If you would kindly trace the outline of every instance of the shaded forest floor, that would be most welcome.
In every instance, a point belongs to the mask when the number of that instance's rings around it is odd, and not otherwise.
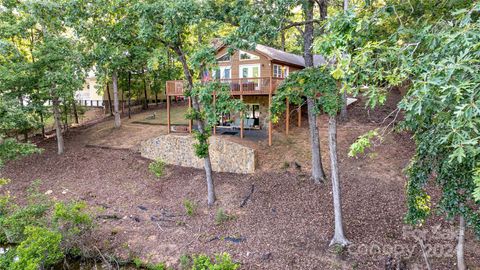
[[[90,128],[74,130],[66,135],[66,154],[57,157],[55,139],[40,143],[44,153],[8,163],[1,176],[13,179],[8,188],[17,199],[23,198],[30,183],[36,179],[42,179],[42,191],[52,190],[51,196],[59,200],[84,200],[101,216],[97,218],[98,225],[94,233],[95,243],[103,252],[125,258],[139,257],[146,261],[157,262],[165,261],[175,267],[181,254],[188,254],[229,252],[236,261],[242,262],[242,269],[398,269],[385,266],[396,265],[401,269],[426,269],[420,244],[412,235],[426,232],[427,236],[423,241],[432,269],[454,269],[456,238],[444,236],[450,232],[456,233],[456,222],[448,222],[437,216],[432,217],[420,231],[414,231],[402,224],[406,209],[404,189],[406,179],[403,172],[413,154],[414,146],[409,134],[390,133],[374,151],[358,158],[348,158],[348,146],[360,135],[376,127],[394,108],[400,96],[392,95],[385,107],[367,113],[360,102],[351,108],[349,121],[339,124],[338,139],[345,234],[353,244],[345,250],[331,250],[328,245],[333,233],[333,209],[330,181],[315,186],[308,177],[310,173],[307,122],[301,127],[292,128],[290,136],[285,136],[280,125],[274,135],[274,145],[269,147],[263,142],[256,144],[245,142],[258,150],[259,170],[253,175],[214,173],[218,201],[213,208],[206,207],[206,187],[202,170],[167,165],[165,176],[157,180],[148,170],[149,160],[142,158],[136,151],[137,139],[126,140],[137,135],[135,130],[149,134],[161,134],[164,127],[148,131],[128,123],[119,131],[111,131],[109,121],[96,125],[94,138]],[[466,259],[470,269],[480,269],[480,245],[469,232],[466,243]],[[322,157],[328,175],[329,167],[326,118],[321,116]],[[184,200],[193,201],[197,206],[197,215],[187,216],[183,204]],[[216,224],[215,215],[220,207],[233,218],[221,224]],[[122,149],[108,149],[85,146],[92,145],[92,138],[98,144],[107,143]],[[244,206],[240,206],[253,187],[253,193]]]

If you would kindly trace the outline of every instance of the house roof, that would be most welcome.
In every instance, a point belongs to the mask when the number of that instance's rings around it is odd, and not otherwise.
[[[259,44],[257,44],[255,50],[259,52],[264,54],[271,59],[300,66],[305,67],[305,62],[303,56],[298,55],[291,53],[285,52],[274,48]],[[326,62],[323,56],[319,55],[314,55],[314,66],[324,65]]]
[[[305,67],[305,62],[303,56],[298,55],[296,54],[290,53],[267,46],[259,44],[257,44],[254,50],[260,53],[273,60],[302,67]],[[325,58],[320,55],[314,55],[314,66],[318,66],[326,64]],[[214,39],[212,42],[215,47],[219,50],[225,46],[220,39]]]

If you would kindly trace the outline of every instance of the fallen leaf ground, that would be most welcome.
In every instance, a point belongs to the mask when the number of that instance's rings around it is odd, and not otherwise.
[[[86,129],[78,129],[66,134],[66,153],[62,156],[56,155],[54,139],[40,143],[44,153],[8,163],[1,175],[12,179],[12,183],[6,188],[21,202],[30,183],[36,179],[42,179],[42,191],[52,190],[51,196],[59,200],[84,200],[98,213],[95,243],[103,252],[123,258],[139,257],[146,261],[157,262],[164,261],[173,266],[178,266],[178,258],[184,254],[229,252],[236,261],[242,262],[242,269],[426,269],[420,244],[402,222],[406,210],[404,189],[406,180],[403,171],[413,153],[413,143],[408,133],[390,133],[382,145],[376,146],[375,151],[356,159],[347,157],[348,146],[360,135],[377,126],[393,108],[399,97],[393,95],[386,107],[367,113],[360,103],[350,109],[350,120],[339,125],[338,139],[345,232],[352,245],[344,250],[329,249],[328,245],[333,233],[333,209],[330,181],[316,186],[309,180],[308,124],[292,129],[288,137],[283,134],[280,125],[274,135],[274,147],[268,147],[265,143],[242,142],[258,149],[259,169],[254,175],[241,175],[225,173],[214,173],[218,201],[213,208],[206,207],[206,187],[204,181],[204,170],[167,166],[165,176],[157,180],[148,170],[149,161],[141,157],[135,150],[140,139],[136,138],[136,132],[142,133],[141,138],[162,134],[166,131],[161,126],[145,127],[128,123],[119,131],[111,131],[108,121]],[[455,230],[456,223],[434,215],[422,229],[429,233],[423,243],[428,254],[431,269],[455,269],[455,239],[438,239],[435,232]],[[469,232],[466,244],[467,265],[472,269],[480,269],[480,244]],[[323,147],[322,154],[327,173],[329,169],[326,129],[326,117],[319,120]],[[216,225],[215,214],[221,207],[233,219]],[[197,205],[196,214],[192,216],[185,215],[184,200],[190,200]],[[253,192],[243,207],[239,207],[253,187]],[[121,149],[108,149],[96,147],[103,144]]]

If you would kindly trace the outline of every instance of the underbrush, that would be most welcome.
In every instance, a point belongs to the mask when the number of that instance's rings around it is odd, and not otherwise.
[[[0,254],[0,269],[17,270],[27,270],[50,269],[71,259],[95,259],[99,250],[91,244],[92,239],[91,234],[95,225],[92,213],[85,202],[57,202],[39,191],[40,181],[35,181],[28,190],[27,202],[24,206],[16,204],[8,191],[0,195],[0,246],[8,246],[3,254]],[[203,270],[234,270],[239,268],[239,264],[233,262],[228,253],[221,253],[211,258],[205,255],[184,256],[180,258],[180,269]],[[156,270],[165,270],[170,269],[163,263],[153,264],[144,262],[137,258],[122,263],[139,269]],[[196,205],[192,202],[188,201],[185,205],[187,214],[195,215]],[[219,219],[223,222],[230,219],[222,210]],[[0,179],[0,188],[8,186],[9,180]],[[102,256],[102,262],[111,263]]]
[[[185,255],[181,256],[180,261],[180,266],[182,270],[235,270],[239,268],[240,264],[233,262],[233,261],[228,253],[222,253],[220,254],[216,254],[213,259],[208,256],[203,254],[190,256]]]
[[[28,202],[24,207],[13,202],[10,194],[6,192],[0,196],[0,244],[12,246],[0,258],[0,269],[10,269],[14,270],[27,269],[35,270],[48,268],[62,261],[68,256],[76,257],[83,256],[88,252],[85,243],[93,227],[93,219],[87,211],[87,205],[82,202],[54,202],[45,195],[39,192],[39,184],[37,180],[28,190]],[[2,181],[0,187],[8,184],[8,181]]]

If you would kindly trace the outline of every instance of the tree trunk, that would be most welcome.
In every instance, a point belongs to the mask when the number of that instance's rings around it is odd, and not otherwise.
[[[74,116],[75,122],[75,124],[79,124],[79,119],[77,110],[76,103],[75,99],[73,99],[73,104],[72,102]]]
[[[121,124],[121,120],[119,110],[118,91],[118,80],[117,73],[115,70],[112,75],[113,88],[114,106],[114,112],[115,124],[115,128],[120,128]]]
[[[68,111],[68,107],[66,103],[66,101],[64,101],[64,117],[65,115],[64,128],[66,130],[68,130],[68,117],[69,113]]]
[[[457,247],[456,246],[457,256],[457,264],[458,270],[465,270],[467,269],[465,263],[464,256],[464,252],[465,232],[465,221],[464,217],[461,215],[460,216],[459,233]]]
[[[54,121],[56,131],[57,147],[59,156],[60,155],[64,153],[64,141],[62,131],[62,127],[60,111],[59,110],[60,102],[57,96],[53,93],[52,94],[52,105]]]
[[[315,101],[311,98],[307,98],[308,119],[310,135],[311,150],[312,162],[312,176],[314,183],[319,184],[325,181],[326,177],[323,167],[321,156],[321,150],[319,134],[317,123],[317,119],[315,111]]]
[[[342,121],[346,121],[348,120],[347,103],[348,99],[347,98],[347,92],[346,87],[343,91],[342,96],[342,106],[341,110],[340,115]]]
[[[113,112],[112,102],[109,90],[109,82],[107,81],[106,85],[106,89],[108,97],[108,101],[109,105],[110,116],[113,116],[114,115]]]
[[[131,119],[131,95],[132,97],[131,92],[131,73],[129,70],[128,75],[128,95],[127,99],[128,105],[128,118]]]
[[[216,199],[213,179],[212,174],[212,169],[210,156],[208,152],[204,158],[204,166],[206,174],[207,190],[208,195],[207,200],[209,206],[213,205]],[[178,56],[183,68],[184,74],[186,78],[188,85],[190,91],[193,87],[193,80],[184,54],[180,47],[176,46],[177,47],[172,47]],[[197,119],[196,122],[199,133],[203,134],[206,132],[205,129],[206,123],[205,125],[204,120]],[[196,111],[200,111],[200,105],[197,97],[193,96],[192,99],[192,103],[193,107]]]
[[[158,100],[158,94],[156,91],[155,96],[155,103],[157,107],[159,105]]]
[[[312,157],[312,177],[315,183],[319,183],[325,181],[325,175],[321,159],[321,153],[318,127],[317,126],[317,116],[314,109],[315,103],[313,97],[307,97],[308,116],[310,133],[310,137]],[[303,4],[303,8],[306,21],[311,21],[305,25],[303,36],[304,40],[304,54],[305,66],[308,68],[314,66],[312,50],[314,30],[313,21],[313,13],[314,3],[309,0]]]
[[[342,95],[342,100],[343,102],[341,110],[340,115],[342,121],[347,121],[348,119],[347,104],[348,106],[347,100],[348,102],[347,95],[347,91],[345,85],[343,85],[344,89]],[[344,0],[343,5],[344,12],[346,12],[348,9],[348,0]]]
[[[341,197],[340,184],[338,164],[337,151],[337,133],[336,116],[330,116],[329,119],[329,130],[328,128],[329,141],[331,168],[332,189],[333,195],[334,215],[335,223],[334,236],[329,245],[339,244],[337,245],[345,246],[349,244],[349,241],[345,238],[343,230]]]
[[[143,75],[143,79],[144,95],[144,110],[147,110],[148,108],[148,97],[147,92],[146,79],[145,77],[146,75],[144,71]]]
[[[43,138],[47,137],[46,136],[45,131],[45,125],[44,121],[43,114],[42,110],[39,111],[41,125],[42,137]]]
[[[23,134],[24,136],[24,142],[28,142],[28,130],[24,130]],[[21,107],[24,108],[24,103],[22,95],[21,95],[17,98],[19,98],[19,102]]]

